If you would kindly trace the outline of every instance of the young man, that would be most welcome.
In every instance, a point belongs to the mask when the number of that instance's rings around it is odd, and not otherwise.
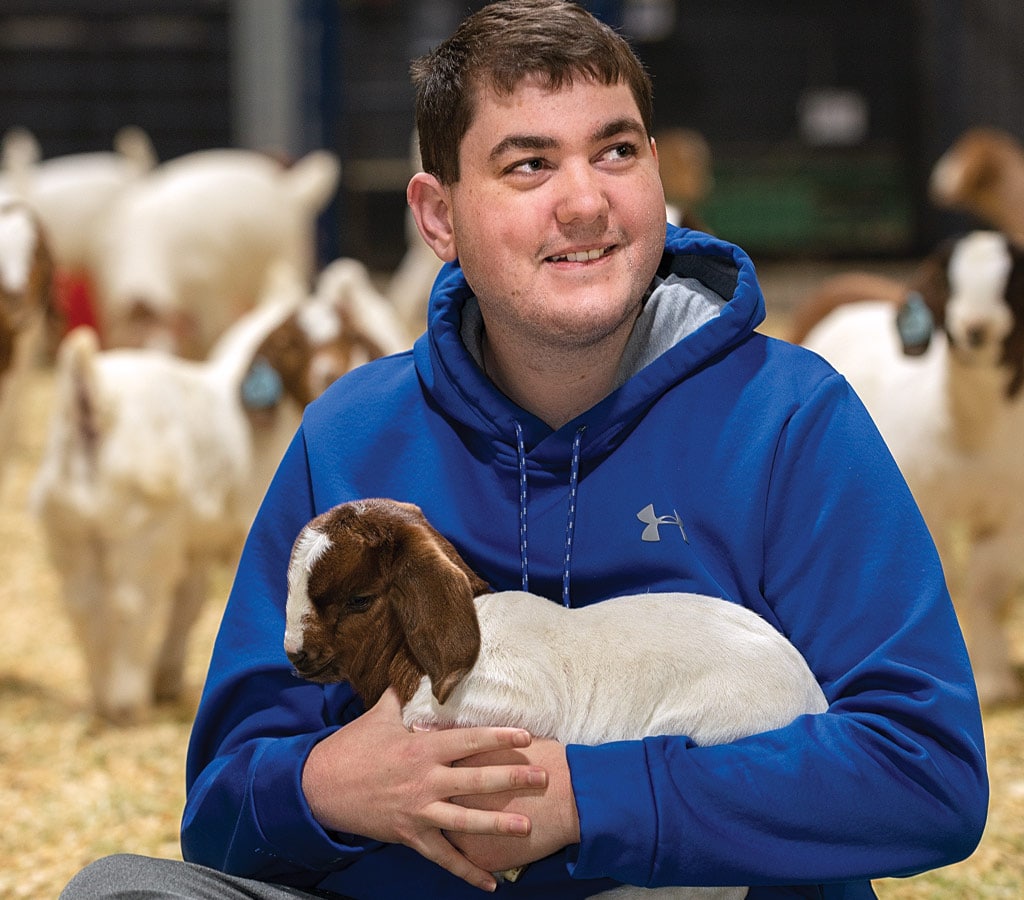
[[[697,232],[666,227],[651,121],[651,83],[624,41],[571,3],[508,0],[469,17],[451,39],[414,66],[423,173],[413,177],[407,194],[423,237],[447,264],[434,287],[427,331],[411,352],[357,369],[311,406],[254,524],[227,608],[191,742],[182,841],[185,858],[206,868],[117,857],[85,871],[66,896],[85,897],[95,882],[203,884],[204,896],[340,895],[355,898],[461,898],[496,886],[490,871],[531,863],[513,891],[523,898],[583,898],[623,882],[641,885],[752,885],[748,897],[870,898],[872,877],[909,874],[964,858],[979,841],[988,801],[980,716],[965,652],[932,542],[893,461],[848,385],[816,356],[755,333],[765,308],[750,261],[739,248]],[[341,501],[372,495],[415,502],[491,586],[527,589],[575,607],[642,590],[698,591],[748,606],[779,628],[802,652],[829,698],[829,711],[729,745],[697,748],[684,736],[568,748],[509,728],[407,733],[393,694],[366,711],[348,685],[319,686],[294,678],[283,649],[285,574],[292,542],[307,519]]]

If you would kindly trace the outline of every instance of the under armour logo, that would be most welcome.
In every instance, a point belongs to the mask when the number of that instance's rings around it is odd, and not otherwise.
[[[681,518],[674,509],[672,515],[658,516],[652,503],[637,513],[637,518],[646,525],[641,537],[644,542],[656,542],[660,541],[659,529],[661,525],[676,525],[679,529],[684,540],[688,543],[688,539]]]

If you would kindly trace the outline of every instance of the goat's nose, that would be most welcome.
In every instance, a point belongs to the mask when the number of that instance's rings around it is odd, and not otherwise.
[[[310,662],[309,655],[303,651],[302,650],[291,652],[286,651],[289,661],[292,666],[293,672],[301,676],[310,669]]]
[[[986,343],[988,331],[985,325],[976,324],[968,326],[965,330],[965,337],[968,344],[971,348],[977,348],[982,346]]]
[[[301,634],[297,634],[290,630],[286,630],[284,641],[284,649],[288,658],[294,661],[294,657],[299,656],[306,656],[302,651],[302,639]]]

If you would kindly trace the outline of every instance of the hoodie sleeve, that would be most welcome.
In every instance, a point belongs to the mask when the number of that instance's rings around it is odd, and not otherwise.
[[[785,728],[718,746],[698,747],[681,737],[653,737],[642,741],[569,748],[569,762],[580,815],[582,842],[571,854],[570,871],[578,878],[606,876],[638,885],[783,884],[842,882],[911,874],[958,861],[971,853],[981,836],[987,810],[987,781],[980,714],[967,656],[933,543],[899,471],[864,408],[843,379],[833,374],[823,378],[812,396],[793,411],[777,434],[777,449],[764,474],[763,555],[745,576],[775,614],[780,628],[805,656],[830,702],[826,714],[801,717]]]
[[[282,461],[249,534],[221,624],[189,746],[186,776],[187,795],[181,833],[184,858],[226,872],[305,885],[318,884],[326,870],[338,868],[365,852],[368,843],[356,837],[328,834],[311,815],[300,784],[302,767],[312,746],[359,711],[347,686],[337,686],[330,707],[341,712],[328,714],[324,688],[295,679],[283,648],[286,571],[293,540],[314,512],[303,434],[301,429]]]

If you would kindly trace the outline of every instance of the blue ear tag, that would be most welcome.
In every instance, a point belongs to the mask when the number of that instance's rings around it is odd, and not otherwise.
[[[241,397],[244,407],[250,410],[262,410],[273,408],[281,400],[283,393],[283,382],[278,372],[262,356],[254,360],[241,386]]]
[[[896,322],[904,352],[910,355],[921,355],[927,350],[934,328],[934,317],[920,294],[912,291],[898,312]]]

